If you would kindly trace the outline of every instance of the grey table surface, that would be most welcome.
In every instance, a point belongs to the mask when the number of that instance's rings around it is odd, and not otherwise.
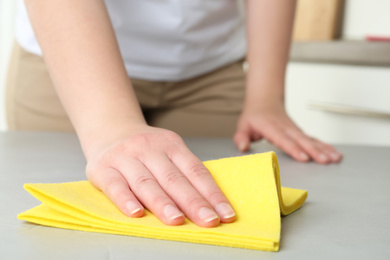
[[[85,179],[84,171],[85,161],[75,135],[59,133],[10,132],[0,134],[0,259],[187,259],[390,259],[390,147],[336,146],[346,155],[342,163],[334,165],[320,165],[313,163],[298,163],[268,143],[255,143],[249,153],[263,152],[273,150],[277,153],[280,165],[282,186],[307,189],[309,194],[308,200],[300,210],[282,219],[282,230],[279,253],[197,244],[67,230],[40,226],[24,222],[16,219],[17,214],[40,203],[22,189],[23,183],[39,183],[75,181]],[[185,140],[190,149],[202,160],[207,160],[240,155],[230,139],[190,139]]]

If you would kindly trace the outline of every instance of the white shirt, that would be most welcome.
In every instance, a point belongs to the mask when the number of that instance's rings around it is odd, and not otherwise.
[[[243,0],[125,0],[106,0],[106,4],[117,38],[128,75],[135,78],[160,81],[178,81],[206,73],[242,58],[246,54],[245,26],[243,6]],[[23,1],[20,1],[17,22],[16,37],[19,44],[26,50],[38,55],[42,53],[31,26]]]

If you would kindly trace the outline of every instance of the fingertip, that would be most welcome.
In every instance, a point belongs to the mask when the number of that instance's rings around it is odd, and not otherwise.
[[[183,215],[179,215],[181,216],[176,216],[175,218],[169,219],[164,221],[165,224],[171,226],[176,226],[183,225],[185,222],[185,216]]]
[[[219,217],[215,217],[217,218],[214,218],[206,222],[204,222],[201,224],[199,226],[207,228],[211,228],[216,227],[220,224],[220,220]]]
[[[198,214],[199,220],[197,224],[200,226],[205,227],[214,227],[218,226],[220,222],[220,218],[219,217],[214,211],[207,207],[203,207],[199,209]]]
[[[313,159],[316,163],[325,165],[327,164],[334,163],[330,157],[331,156],[325,155],[327,154],[319,153],[321,154],[317,154],[312,157]]]
[[[331,158],[325,154],[323,153],[322,153],[318,155],[316,159],[317,162],[323,164],[327,164],[331,162]]]
[[[139,203],[132,201],[128,201],[125,205],[127,215],[134,218],[138,218],[143,216],[144,214],[144,209]]]
[[[221,221],[219,217],[217,216],[216,215],[215,217],[205,220],[200,223],[195,223],[201,227],[210,228],[217,227],[220,223]]]
[[[236,219],[236,215],[233,216],[227,217],[225,217],[220,219],[220,222],[223,223],[231,223],[235,221]]]
[[[215,208],[215,209],[218,214],[220,218],[220,222],[225,223],[229,223],[233,222],[236,218],[236,214],[230,204],[229,204],[225,202],[218,204]]]
[[[332,152],[331,154],[330,152],[330,157],[332,160],[332,162],[337,163],[338,163],[342,160],[343,156],[341,153],[336,152]]]
[[[163,211],[164,217],[165,217],[163,222],[168,225],[174,225],[172,226],[184,224],[183,223],[185,222],[185,216],[176,206],[169,204],[165,206]]]
[[[234,141],[238,149],[242,152],[244,152],[248,150],[249,146],[249,137],[244,133],[246,132],[238,131],[237,131],[234,136]]]
[[[297,160],[298,160],[302,162],[309,162],[310,160],[310,159],[309,155],[304,152],[299,152],[297,156]]]
[[[246,152],[249,148],[249,144],[248,146],[247,142],[243,141],[244,142],[240,142],[238,145],[238,149],[241,151],[239,152]]]
[[[130,189],[126,180],[119,172],[113,169],[106,169],[106,173],[111,173],[109,174],[101,174],[98,179],[94,179],[95,182],[93,182],[98,188],[104,192],[104,193],[112,202],[125,216],[132,217],[142,217],[144,214],[144,208],[134,195]],[[110,178],[102,178],[102,176],[110,176]]]
[[[237,137],[236,139],[235,137],[235,141],[236,145],[240,152],[245,152],[249,149],[249,145],[250,143],[248,139],[244,137],[244,138]]]

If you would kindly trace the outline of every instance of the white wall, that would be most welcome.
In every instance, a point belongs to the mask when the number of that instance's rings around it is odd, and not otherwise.
[[[350,39],[364,39],[365,36],[371,34],[385,35],[390,36],[390,0],[346,0],[346,7],[344,15],[343,30],[343,37]]]
[[[14,38],[14,27],[15,25],[14,20],[15,18],[17,1],[13,0],[0,0],[0,131],[4,131],[6,129],[5,114],[5,106],[4,88],[6,77],[7,68],[13,42]]]

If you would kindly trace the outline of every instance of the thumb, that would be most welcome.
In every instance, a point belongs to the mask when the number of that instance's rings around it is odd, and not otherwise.
[[[233,138],[234,142],[237,147],[241,152],[245,152],[249,149],[250,143],[250,130],[248,126],[244,127],[238,127],[238,128]]]

